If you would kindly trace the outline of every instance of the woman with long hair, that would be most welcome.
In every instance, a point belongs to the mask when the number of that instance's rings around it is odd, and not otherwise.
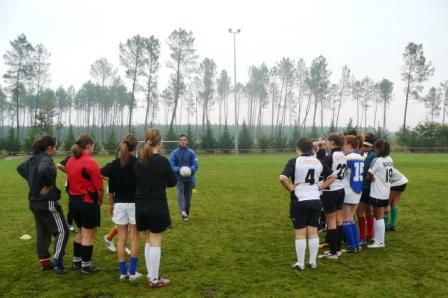
[[[61,197],[61,192],[56,186],[56,181],[57,171],[52,157],[56,154],[56,139],[50,136],[44,136],[34,142],[32,146],[33,150],[33,156],[29,159],[18,166],[18,173],[28,182],[29,190],[28,196],[30,209],[33,213],[36,225],[36,243],[37,253],[42,271],[52,270],[59,274],[64,274],[63,258],[65,253],[65,249],[69,235],[69,231],[61,207],[58,202]],[[55,239],[54,248],[53,263],[51,262],[49,249],[52,235]]]
[[[343,207],[345,192],[343,180],[346,168],[346,159],[345,155],[342,151],[342,147],[344,143],[344,137],[338,133],[330,133],[326,139],[327,154],[323,159],[323,163],[336,174],[336,180],[332,183],[328,189],[323,189],[321,199],[327,223],[327,233],[330,250],[319,257],[336,260],[341,253],[341,244],[343,236]]]
[[[137,148],[138,142],[136,138],[133,134],[127,134],[119,146],[118,158],[111,162],[108,170],[109,186],[109,200],[110,206],[109,211],[113,221],[116,225],[118,233],[117,256],[119,262],[120,280],[128,278],[132,282],[142,275],[136,271],[138,263],[139,249],[138,232],[137,232],[135,216],[135,198],[136,180],[135,169],[137,161],[135,154]],[[131,242],[131,256],[128,269],[125,257],[125,251],[128,235],[130,236]]]
[[[343,209],[343,228],[345,237],[347,241],[348,252],[358,252],[359,248],[359,235],[357,225],[354,220],[354,216],[361,196],[362,188],[362,173],[364,166],[364,159],[358,152],[360,146],[363,142],[363,136],[346,135],[344,138],[344,143],[343,150],[346,155],[347,164],[347,168],[344,179],[345,189],[345,193]]]
[[[84,274],[97,273],[101,268],[92,265],[91,262],[94,245],[94,237],[96,228],[100,226],[100,206],[103,201],[103,179],[100,173],[100,169],[97,163],[91,156],[94,150],[94,141],[92,137],[87,134],[81,134],[71,149],[72,153],[72,157],[67,161],[66,169],[69,191],[69,208],[74,220],[80,231],[74,238],[74,253],[72,270],[79,270]]]
[[[158,288],[167,286],[171,281],[159,276],[162,237],[163,233],[171,224],[166,193],[166,188],[176,186],[177,180],[168,160],[160,154],[162,143],[161,136],[158,130],[150,127],[145,134],[143,151],[139,154],[139,159],[136,166],[136,190],[135,197],[137,230],[146,232],[145,258],[148,274],[149,287]]]
[[[390,145],[387,141],[380,139],[375,142],[373,147],[375,151],[376,157],[372,162],[368,171],[367,179],[372,182],[370,190],[370,205],[373,206],[375,218],[374,233],[374,242],[367,247],[369,248],[383,248],[385,245],[385,234],[384,211],[388,205],[391,185],[391,180],[393,172],[393,162],[389,155],[390,155]]]

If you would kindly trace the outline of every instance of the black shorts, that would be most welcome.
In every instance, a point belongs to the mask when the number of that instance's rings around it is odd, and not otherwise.
[[[389,204],[389,200],[383,200],[370,197],[369,200],[369,205],[373,206],[374,207],[387,207]]]
[[[393,191],[400,192],[404,192],[407,186],[407,183],[405,183],[405,184],[397,186],[391,187],[390,190]]]
[[[321,199],[323,208],[325,213],[327,214],[335,212],[343,209],[343,206],[345,194],[345,190],[343,189],[338,189],[340,190],[328,191],[323,191],[322,194]]]
[[[368,205],[369,205],[370,197],[370,189],[363,189],[361,194],[360,201],[360,202],[365,204]]]
[[[136,223],[138,231],[148,231],[155,233],[160,233],[164,231],[171,226],[171,221],[169,213],[168,204],[166,200],[136,200]]]
[[[321,204],[319,200],[312,200],[302,201],[292,200],[290,203],[290,216],[294,229],[302,229],[307,226],[318,227],[319,225],[320,212],[321,208]]]
[[[96,203],[84,203],[82,197],[78,196],[79,197],[69,197],[69,212],[74,221],[79,228],[93,229],[100,226],[100,206]]]

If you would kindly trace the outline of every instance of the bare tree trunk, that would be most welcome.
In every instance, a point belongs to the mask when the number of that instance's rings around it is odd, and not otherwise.
[[[403,128],[403,132],[407,131],[406,130],[406,125],[407,111],[409,95],[410,90],[411,76],[411,71],[412,63],[410,63],[408,73],[408,80],[406,92],[405,105],[404,115]]]

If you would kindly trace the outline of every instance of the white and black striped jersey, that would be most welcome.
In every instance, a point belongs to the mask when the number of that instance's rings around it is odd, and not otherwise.
[[[311,155],[306,155],[304,154],[296,158],[289,160],[281,175],[291,179],[295,186],[294,194],[298,201],[316,200],[320,200],[320,193],[318,187],[318,183],[320,179],[328,177],[332,172],[329,168],[325,166],[315,157]]]
[[[393,160],[388,156],[386,157],[376,157],[372,162],[368,171],[374,176],[374,178],[371,184],[370,193],[370,197],[377,199],[384,200],[388,200],[389,198],[391,184],[391,180],[393,173]]]
[[[344,189],[345,185],[343,180],[344,178],[345,171],[347,166],[346,163],[346,157],[344,153],[338,149],[337,150],[333,150],[327,154],[323,160],[323,163],[329,167],[333,172],[337,171],[337,179],[330,185],[329,190],[332,191],[342,189]]]
[[[391,180],[391,187],[400,186],[408,183],[408,180],[406,176],[405,176],[399,171],[395,168],[393,168],[393,170]]]

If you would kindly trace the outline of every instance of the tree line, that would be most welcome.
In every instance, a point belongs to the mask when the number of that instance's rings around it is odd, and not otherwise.
[[[287,140],[302,134],[320,135],[327,130],[339,130],[345,125],[341,115],[342,106],[349,101],[354,107],[356,116],[350,125],[359,129],[386,132],[388,106],[393,98],[394,83],[385,78],[375,83],[369,76],[355,76],[346,64],[339,70],[340,78],[337,82],[331,80],[332,72],[328,67],[328,60],[321,55],[313,59],[308,66],[303,58],[293,59],[285,56],[271,66],[264,64],[250,66],[248,70],[248,82],[234,85],[226,69],[219,69],[211,57],[199,58],[196,53],[194,33],[178,27],[169,35],[166,44],[170,54],[166,64],[170,72],[166,88],[160,91],[159,80],[161,43],[159,39],[152,35],[148,37],[137,35],[127,39],[118,45],[119,61],[125,72],[120,74],[115,66],[105,58],[100,57],[90,65],[89,77],[78,90],[72,86],[61,86],[54,90],[49,88],[51,52],[42,44],[33,45],[23,33],[10,42],[11,48],[2,56],[8,69],[4,75],[5,87],[0,86],[0,137],[6,138],[11,132],[5,128],[14,127],[14,136],[24,143],[26,139],[40,133],[55,134],[59,139],[67,136],[67,128],[73,126],[89,131],[95,129],[97,139],[105,143],[112,133],[119,135],[135,130],[135,124],[144,122],[143,127],[164,124],[168,126],[167,134],[171,139],[183,125],[191,125],[194,138],[206,140],[208,123],[218,123],[217,140],[225,133],[232,134],[233,139],[239,138],[229,126],[230,121],[243,122],[251,138],[258,143],[269,140]],[[427,111],[426,120],[444,125],[448,102],[448,80],[430,88],[427,94],[423,95],[423,83],[433,75],[434,68],[424,54],[423,45],[411,42],[404,48],[401,75],[404,84],[404,107],[402,132],[408,132],[407,111],[409,100],[417,100],[423,102]],[[237,95],[237,102],[233,109],[229,97],[235,91]],[[144,111],[144,120],[135,118],[136,108]],[[268,133],[262,127],[267,125],[271,126]],[[213,110],[218,116],[212,119]],[[25,126],[28,132],[27,136],[24,132]]]

